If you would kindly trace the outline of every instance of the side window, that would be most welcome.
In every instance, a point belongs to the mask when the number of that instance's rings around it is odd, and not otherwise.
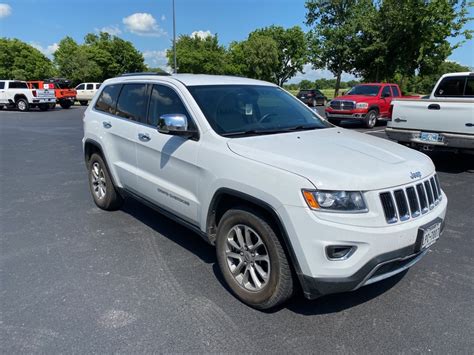
[[[400,97],[400,95],[401,97],[400,92],[397,86],[391,86],[394,98],[395,97]]]
[[[464,89],[466,78],[461,76],[455,77],[447,77],[442,80],[435,92],[435,96],[442,97],[459,97],[463,96]]]
[[[464,96],[474,97],[474,77],[468,77],[467,79]]]
[[[117,102],[117,98],[121,88],[121,85],[110,85],[105,87],[101,93],[99,97],[95,106],[95,109],[112,114],[115,114],[115,109]]]
[[[121,117],[136,121],[145,121],[148,97],[146,87],[147,89],[147,84],[124,84],[118,99],[116,114]]]
[[[85,86],[84,84],[81,84],[77,86],[76,89],[77,90],[84,90]]]
[[[98,90],[100,88],[101,84],[99,83],[100,84],[95,84],[96,89]]]
[[[87,90],[93,90],[93,84],[87,84],[86,89]]]
[[[183,103],[177,94],[174,90],[166,86],[160,85],[154,85],[152,90],[150,103],[149,108],[147,123],[155,127],[158,125],[158,121],[161,115],[168,114],[185,114],[188,120],[188,125],[190,129],[196,128]]]
[[[390,97],[392,96],[390,89],[390,86],[385,86],[382,92],[382,96],[385,97],[387,96]]]
[[[0,90],[3,90],[5,87],[5,82],[0,82]]]

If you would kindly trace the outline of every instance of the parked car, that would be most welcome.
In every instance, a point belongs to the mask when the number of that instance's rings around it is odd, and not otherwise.
[[[312,107],[316,107],[318,105],[326,106],[327,98],[320,90],[316,89],[309,89],[307,90],[300,90],[297,95],[298,100],[299,99],[306,104]]]
[[[86,106],[91,99],[92,101],[92,99],[101,85],[101,83],[82,83],[78,85],[75,87],[77,93],[76,96],[77,101],[79,101],[82,106]]]
[[[31,108],[36,107],[43,111],[48,110],[50,104],[55,102],[54,90],[44,89],[29,89],[28,85],[25,81],[9,80],[0,80],[0,108],[6,107],[11,108],[15,107],[20,111],[27,111]]]
[[[443,75],[438,81],[428,99],[420,100],[395,100],[392,104],[392,120],[388,122],[386,130],[388,137],[408,146],[426,151],[437,150],[448,150],[474,153],[474,73],[464,72]]]
[[[373,128],[376,124],[378,120],[388,120],[390,104],[393,98],[398,98],[402,97],[400,88],[397,84],[387,83],[371,83],[356,85],[343,95],[331,100],[325,110],[326,118],[333,123],[337,120],[355,120],[362,121],[367,128]]]
[[[92,197],[98,207],[105,210],[119,209],[127,195],[133,197],[190,228],[216,248],[218,266],[227,285],[238,298],[250,306],[261,309],[271,308],[287,300],[300,286],[307,298],[357,289],[404,271],[422,258],[443,231],[447,199],[440,186],[433,163],[426,155],[387,140],[335,127],[293,96],[272,83],[236,77],[183,74],[169,76],[133,74],[107,80],[84,113],[84,154]]]
[[[50,79],[46,79],[42,81],[29,81],[27,82],[30,89],[44,89],[53,90],[56,98],[56,102],[49,105],[52,110],[57,103],[64,109],[69,109],[73,105],[76,98],[76,90],[70,88],[71,84],[69,80],[61,78],[54,78]]]

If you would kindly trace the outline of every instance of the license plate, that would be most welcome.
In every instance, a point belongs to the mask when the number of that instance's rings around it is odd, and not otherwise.
[[[428,248],[436,242],[440,235],[441,227],[441,223],[436,223],[424,230],[422,240],[421,246],[421,250]]]
[[[438,142],[443,141],[438,133],[425,132],[421,132],[420,136],[420,140],[428,142]]]

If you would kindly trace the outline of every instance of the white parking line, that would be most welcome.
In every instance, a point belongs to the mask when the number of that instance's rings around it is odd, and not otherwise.
[[[379,129],[381,130],[376,130],[366,131],[363,133],[370,133],[368,134],[373,133],[378,133],[383,132],[386,130],[384,129]]]

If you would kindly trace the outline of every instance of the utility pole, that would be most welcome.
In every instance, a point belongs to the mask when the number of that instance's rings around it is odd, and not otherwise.
[[[173,9],[173,46],[174,64],[174,73],[177,73],[177,65],[176,46],[176,35],[175,16],[175,0],[172,1]]]

